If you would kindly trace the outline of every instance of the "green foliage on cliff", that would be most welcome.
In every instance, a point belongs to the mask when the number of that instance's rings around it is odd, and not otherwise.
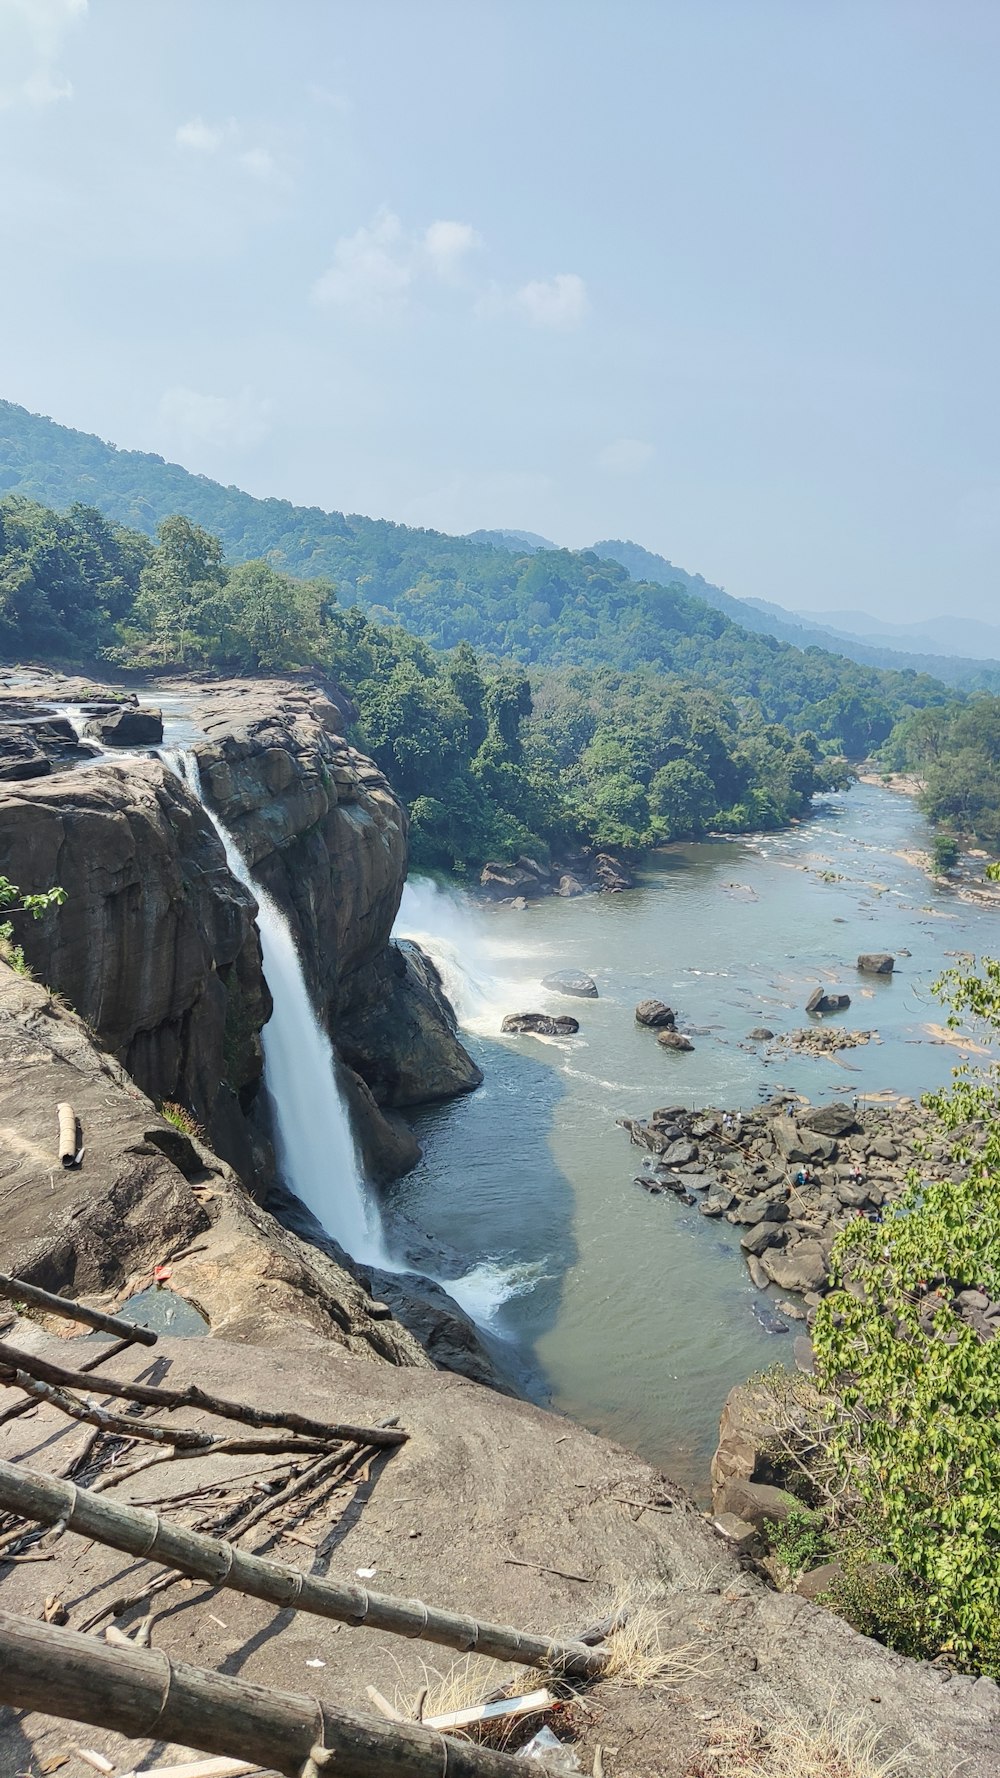
[[[60,885],[45,891],[24,893],[4,875],[0,874],[0,908],[28,914],[34,920],[39,920],[49,908],[62,905],[66,899],[66,891]],[[23,946],[17,942],[13,920],[0,918],[0,957],[20,973],[28,973]]]
[[[85,500],[109,518],[149,535],[178,512],[220,540],[229,561],[265,563],[287,575],[330,580],[342,606],[358,604],[380,623],[404,627],[437,649],[451,649],[463,641],[495,657],[517,659],[529,667],[651,669],[699,683],[728,697],[754,699],[767,722],[781,722],[853,757],[865,756],[885,740],[895,721],[909,709],[945,702],[950,694],[926,673],[880,671],[817,647],[801,649],[748,629],[692,591],[700,583],[633,579],[624,565],[590,551],[504,547],[481,537],[455,537],[385,521],[260,499],[189,473],[152,455],[126,451],[0,402],[0,488],[64,509]],[[167,588],[155,594],[164,636],[171,606]],[[180,618],[197,620],[198,609],[180,608]],[[200,608],[206,620],[212,605],[207,591]]]
[[[1000,846],[1000,697],[982,695],[968,701],[912,712],[895,726],[880,756],[887,769],[918,773],[924,782],[920,803],[930,818],[991,847]]]
[[[819,1308],[813,1336],[819,1382],[835,1406],[825,1448],[837,1471],[834,1516],[845,1530],[849,1560],[847,1605],[866,1573],[877,1585],[864,1590],[864,1627],[912,1654],[947,1657],[963,1668],[1000,1676],[1000,1341],[987,1321],[972,1326],[955,1301],[961,1291],[983,1292],[994,1303],[1000,1299],[1000,1067],[958,1069],[952,1087],[925,1099],[956,1164],[957,1180],[913,1178],[905,1195],[878,1226],[859,1219],[842,1232],[834,1251],[834,1289]],[[1000,963],[984,958],[979,975],[951,971],[941,985],[953,1008],[983,1021],[993,1042],[1000,1031]],[[985,1133],[982,1147],[970,1143],[971,1127]]]

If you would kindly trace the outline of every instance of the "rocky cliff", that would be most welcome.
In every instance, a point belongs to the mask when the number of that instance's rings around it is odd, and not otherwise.
[[[195,747],[203,794],[236,841],[255,876],[291,921],[316,1002],[322,1009],[337,1051],[354,1075],[353,1110],[375,1172],[400,1172],[399,1156],[372,1107],[399,1108],[470,1091],[483,1077],[458,1040],[455,1018],[432,963],[415,946],[397,947],[389,941],[406,874],[407,815],[379,768],[345,741],[341,709],[319,690],[276,682],[236,681],[208,691],[200,698],[194,715],[207,738]]]
[[[126,766],[108,764],[0,786],[0,870],[27,890],[61,884],[68,890],[65,905],[36,923],[20,916],[17,934],[34,973],[75,1008],[138,1085],[157,1100],[181,1102],[203,1127],[217,1151],[251,1178],[257,1171],[248,1117],[257,1094],[262,1068],[260,1029],[270,1014],[270,998],[262,975],[253,899],[228,872],[222,845],[204,811],[183,783],[157,760],[134,760]]]

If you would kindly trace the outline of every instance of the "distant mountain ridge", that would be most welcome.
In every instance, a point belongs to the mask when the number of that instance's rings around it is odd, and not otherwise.
[[[598,552],[550,548],[532,533],[488,535],[482,540],[248,494],[189,471],[154,454],[125,450],[0,401],[0,491],[65,512],[78,502],[149,536],[170,515],[181,514],[219,539],[231,565],[262,558],[297,577],[330,580],[340,606],[358,605],[379,624],[399,627],[436,649],[451,650],[465,640],[489,659],[550,671],[647,672],[755,704],[766,723],[780,722],[854,758],[867,756],[884,741],[895,721],[909,710],[947,701],[943,676],[916,669],[897,653],[860,664],[849,646],[792,629],[778,640],[772,619],[636,545],[607,543]],[[0,607],[21,595],[0,585]]]
[[[843,618],[856,616],[874,627],[867,638],[848,630],[829,627],[811,615],[796,613],[778,605],[755,599],[738,599],[697,575],[692,576],[666,559],[628,540],[603,540],[592,545],[595,554],[621,563],[633,578],[676,582],[746,629],[771,636],[801,649],[816,647],[843,654],[859,663],[889,670],[911,670],[932,674],[945,682],[969,690],[1000,691],[1000,628],[958,618],[953,626],[945,619],[926,620],[923,624],[892,626],[861,613],[841,613]],[[957,634],[982,632],[995,639],[996,657],[977,651],[968,657],[957,655],[931,640],[943,631],[953,643]],[[925,643],[921,653],[903,647],[906,641]]]

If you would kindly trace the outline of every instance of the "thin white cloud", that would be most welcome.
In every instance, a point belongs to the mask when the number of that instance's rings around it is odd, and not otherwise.
[[[177,146],[197,152],[214,153],[221,147],[233,130],[234,125],[209,125],[200,116],[191,119],[179,125],[175,133],[175,142]]]
[[[583,319],[589,308],[589,301],[584,280],[577,273],[560,273],[548,279],[528,282],[516,292],[513,300],[517,309],[535,326],[557,329],[567,329],[577,326]]]
[[[207,445],[213,447],[244,449],[259,443],[270,430],[271,403],[258,397],[248,388],[233,397],[206,394],[184,386],[175,386],[164,392],[159,404],[159,421],[179,446]]]
[[[277,173],[277,166],[274,157],[267,149],[257,146],[241,152],[237,157],[238,165],[255,178],[265,181],[273,180]]]
[[[597,461],[600,466],[611,474],[626,476],[637,474],[645,467],[655,454],[654,447],[647,442],[629,437],[622,437],[611,442],[598,453]]]
[[[455,277],[461,269],[469,254],[482,245],[482,238],[476,230],[467,224],[446,220],[438,220],[431,223],[424,232],[423,251],[433,271],[439,276],[447,279]]]
[[[470,252],[482,243],[477,231],[467,224],[441,219],[434,221],[419,235],[405,229],[397,214],[383,207],[369,224],[336,241],[332,263],[312,287],[312,298],[320,304],[353,309],[369,313],[383,313],[404,306],[419,279],[429,274],[444,281],[455,280]]]
[[[0,0],[0,109],[19,104],[43,106],[72,97],[72,83],[57,67],[69,32],[87,16],[88,0]]]

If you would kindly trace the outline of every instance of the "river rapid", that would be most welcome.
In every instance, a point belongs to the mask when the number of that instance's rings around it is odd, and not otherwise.
[[[665,1105],[749,1107],[782,1085],[818,1101],[893,1091],[914,1096],[945,1083],[962,1053],[934,1032],[946,1019],[930,985],[959,953],[992,953],[998,915],[934,885],[907,855],[931,845],[927,826],[912,801],[876,786],[860,784],[817,805],[813,819],[782,834],[670,847],[648,859],[633,893],[568,900],[549,898],[526,909],[481,906],[455,888],[416,878],[407,885],[396,932],[420,941],[437,960],[486,1084],[468,1098],[425,1111],[416,1121],[425,1156],[416,1171],[389,1189],[387,1211],[401,1211],[456,1253],[456,1272],[478,1287],[459,1293],[467,1308],[507,1343],[534,1396],[654,1461],[702,1495],[722,1405],[730,1386],[776,1361],[791,1362],[792,1334],[768,1334],[754,1310],[763,1304],[741,1261],[737,1228],[706,1219],[671,1196],[652,1197],[634,1183],[641,1156],[614,1120]],[[837,1022],[878,1033],[878,1040],[825,1059],[775,1052],[746,1038],[755,1025],[782,1032],[805,1027],[804,1002],[817,982],[849,992],[853,1003]],[[638,1000],[666,999],[696,1044],[693,1053],[665,1052],[632,1016]],[[561,1040],[500,1036],[503,1014],[531,1010],[568,1012],[580,1020],[579,1036]],[[585,970],[598,983],[599,999],[570,999],[541,988],[542,976],[564,969]],[[854,963],[863,949],[897,953],[893,978],[859,976]]]

